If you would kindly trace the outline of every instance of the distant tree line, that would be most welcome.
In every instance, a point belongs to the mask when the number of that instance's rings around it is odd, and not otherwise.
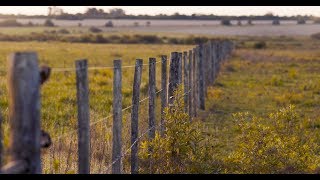
[[[49,8],[49,11],[48,15],[34,15],[30,16],[24,15],[8,15],[0,14],[0,18],[51,18],[67,20],[71,20],[94,19],[154,19],[173,20],[171,19],[178,20],[220,20],[224,19],[241,20],[275,20],[273,19],[282,20],[315,20],[320,18],[311,15],[307,15],[301,16],[303,15],[289,16],[277,16],[272,13],[268,13],[264,15],[237,16],[220,16],[212,14],[207,15],[205,14],[195,14],[189,15],[181,14],[177,12],[171,15],[162,14],[154,15],[129,15],[122,9],[118,8],[110,9],[107,13],[102,9],[93,8],[89,8],[83,13],[71,14],[64,12],[61,8],[58,14],[52,14],[52,8]]]

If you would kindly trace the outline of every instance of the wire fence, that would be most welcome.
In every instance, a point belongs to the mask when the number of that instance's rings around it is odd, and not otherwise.
[[[183,53],[175,52],[171,53],[169,65],[166,56],[162,56],[162,59],[154,62],[154,65],[150,59],[148,63],[137,65],[129,65],[121,66],[121,69],[135,69],[136,72],[138,67],[147,66],[149,69],[149,77],[157,75],[151,68],[161,68],[161,74],[165,73],[169,70],[169,74],[161,77],[161,90],[155,90],[153,94],[151,89],[157,87],[156,82],[146,82],[148,89],[148,96],[140,98],[137,104],[141,105],[149,100],[149,104],[148,108],[143,107],[139,109],[139,136],[132,142],[130,142],[130,124],[132,127],[131,117],[129,117],[133,110],[135,104],[131,104],[120,110],[123,115],[122,120],[123,127],[121,127],[123,133],[118,135],[123,138],[124,142],[118,156],[114,159],[112,155],[115,141],[113,140],[114,136],[115,126],[111,120],[116,118],[117,114],[113,113],[102,117],[100,113],[96,113],[87,102],[88,107],[89,117],[94,121],[88,122],[89,135],[88,144],[90,151],[82,156],[87,156],[89,163],[89,173],[115,173],[114,169],[120,161],[122,165],[119,173],[132,173],[129,167],[133,165],[128,156],[134,146],[138,145],[140,141],[157,128],[161,130],[165,123],[159,120],[163,118],[161,110],[162,106],[168,106],[173,96],[173,91],[177,88],[179,84],[184,84],[185,92],[180,96],[190,98],[185,106],[189,106],[188,113],[190,117],[196,117],[195,110],[200,109],[205,110],[200,105],[204,100],[205,89],[214,83],[208,77],[218,74],[220,65],[232,51],[233,45],[230,41],[219,41],[217,42],[209,42],[203,45],[198,46],[189,52],[191,56],[187,56],[187,52]],[[79,169],[80,154],[77,154],[83,147],[78,136],[83,133],[83,129],[76,125],[76,115],[69,115],[69,122],[60,122],[63,126],[53,125],[55,133],[48,133],[53,135],[51,138],[52,144],[48,149],[44,149],[41,156],[42,160],[41,165],[43,173],[83,173],[83,170]],[[79,68],[52,68],[50,72],[76,72],[78,78],[80,72],[87,72],[93,70],[99,70],[110,69],[114,70],[114,84],[116,81],[118,68],[115,66],[87,66]],[[150,107],[156,115],[158,122],[150,127],[150,117],[144,116],[150,113]],[[58,108],[62,109],[77,106],[77,103],[71,100],[70,95],[66,95],[64,101],[69,102],[71,107],[62,106]],[[126,96],[122,97],[126,102],[135,95],[127,95],[123,92],[117,92]],[[99,95],[99,93],[93,93],[88,87],[87,93],[92,93],[90,97]],[[187,78],[181,73],[186,70]],[[149,106],[152,101],[156,102],[153,106]],[[161,101],[161,106],[155,105]],[[208,48],[208,51],[204,51],[203,48]],[[79,106],[79,98],[77,95],[78,106]],[[161,63],[161,67],[155,65]],[[144,87],[140,87],[141,92]],[[77,89],[77,93],[81,90]],[[82,110],[78,108],[78,112]],[[19,123],[18,119],[15,123]],[[94,97],[99,100],[100,98]],[[0,68],[0,71],[4,70]]]

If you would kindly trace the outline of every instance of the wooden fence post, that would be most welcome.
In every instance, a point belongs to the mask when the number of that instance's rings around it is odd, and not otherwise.
[[[213,54],[212,49],[212,41],[209,41],[208,44],[208,52],[209,50],[208,55],[208,66],[209,70],[208,75],[208,81],[210,85],[213,85],[213,74],[212,76],[213,69],[213,65],[212,67],[213,61],[213,59],[212,52]]]
[[[199,46],[196,46],[195,50],[195,54],[196,68],[196,82],[195,80],[196,84],[196,101],[197,109],[201,108],[200,107],[199,91],[200,85],[199,79],[200,75],[199,66],[199,60],[200,62],[199,53],[200,53],[199,50]]]
[[[0,113],[0,172],[1,174],[2,162],[3,157],[2,159],[3,153],[3,145],[2,142],[3,140],[2,133],[3,135],[2,130],[2,117]]]
[[[189,85],[188,79],[189,79],[188,62],[187,60],[188,56],[187,52],[185,52],[187,51],[183,52],[183,63],[184,71],[183,69],[184,73],[183,77],[184,83],[184,101],[185,111],[187,114],[188,110],[188,105],[189,107],[188,103],[189,91],[189,87],[188,83]]]
[[[199,59],[198,63],[199,77],[199,100],[200,108],[201,110],[205,110],[205,86],[204,69],[204,63],[203,50],[203,46],[201,43],[199,46]]]
[[[41,173],[40,144],[40,75],[38,65],[38,57],[36,53],[32,52],[19,52],[13,54],[8,60],[9,67],[8,74],[9,111],[9,116],[10,134],[10,158],[11,163],[7,166],[2,168],[4,173],[10,173],[10,171],[16,173],[39,174]],[[17,166],[19,170],[12,168]]]
[[[138,123],[139,111],[140,87],[141,83],[142,67],[143,60],[141,59],[137,59],[136,62],[135,67],[134,78],[133,89],[132,104],[131,123],[131,147],[132,145],[131,154],[131,174],[137,174],[138,172],[138,142],[135,141],[138,141]]]
[[[191,122],[193,115],[192,106],[193,90],[194,92],[192,77],[193,73],[192,56],[193,58],[192,50],[189,50],[188,63],[188,83],[189,81],[188,85],[188,89],[191,91],[189,91],[188,102],[189,107],[188,108],[189,111],[188,112],[190,120]]]
[[[217,77],[219,73],[219,66],[221,59],[221,48],[220,43],[222,42],[218,41],[217,40],[216,49],[216,55],[217,59],[216,60],[216,67],[215,76]]]
[[[174,96],[174,92],[177,88],[179,84],[179,71],[178,73],[179,65],[179,61],[178,52],[172,52],[171,55],[170,60],[170,64],[169,81],[168,98],[169,98],[168,101],[169,104],[173,104],[174,99],[173,94]]]
[[[156,91],[156,59],[154,58],[149,58],[149,128],[151,128],[151,130],[149,132],[149,138],[150,140],[154,138],[155,136],[155,109]]]
[[[161,97],[161,118],[160,122],[161,124],[160,129],[162,138],[164,135],[165,129],[164,114],[164,110],[167,105],[168,101],[167,103],[167,57],[168,56],[165,55],[161,56],[161,90],[162,88]]]
[[[121,174],[121,169],[122,163],[121,163],[122,137],[122,86],[122,75],[121,64],[122,64],[121,60],[114,60],[114,70],[113,91],[113,136],[112,157],[112,162],[116,161],[112,166],[112,173],[115,174]]]
[[[89,96],[88,77],[88,73],[87,68],[88,70],[87,60],[78,60],[75,62],[76,70],[76,78],[77,96],[78,118],[78,173],[81,174],[89,174],[90,172],[90,125],[89,100]]]
[[[184,83],[182,81],[182,71],[183,67],[182,66],[182,60],[183,62],[182,58],[182,54],[180,51],[178,54],[178,60],[179,58],[178,62],[179,62],[178,72],[179,82],[178,80],[179,84],[180,84]]]
[[[202,74],[204,74],[203,79],[204,79],[203,82],[204,94],[207,98],[207,88],[208,82],[207,84],[208,80],[208,69],[209,71],[208,67],[207,54],[208,53],[207,44],[205,43],[204,42],[203,47],[202,61],[204,73]]]
[[[148,136],[149,140],[151,140],[155,138],[155,124],[156,126],[155,119],[155,109],[156,91],[156,59],[154,58],[149,58],[149,100],[149,131]],[[154,172],[153,171],[153,162],[150,154],[149,159],[149,163],[150,173]],[[150,146],[149,148],[149,152],[151,155],[153,150]]]
[[[213,41],[211,43],[211,50],[212,66],[212,70],[211,74],[212,78],[212,84],[214,84],[215,80],[216,67],[215,62],[216,64],[216,43],[217,42]]]
[[[192,73],[193,79],[192,77],[193,85],[193,91],[192,95],[193,103],[193,116],[196,117],[197,117],[197,106],[198,108],[197,101],[197,71],[196,64],[197,66],[196,60],[197,48],[193,48],[192,64],[193,70],[192,68]]]

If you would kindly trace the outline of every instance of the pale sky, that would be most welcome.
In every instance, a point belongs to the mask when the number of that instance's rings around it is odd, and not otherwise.
[[[84,12],[87,8],[91,7],[95,7],[107,11],[112,8],[121,8],[125,10],[127,14],[146,14],[153,15],[162,13],[171,15],[176,12],[181,14],[185,14],[190,15],[194,13],[208,14],[223,15],[263,15],[269,12],[282,16],[287,15],[287,16],[296,15],[311,15],[320,16],[320,6],[56,6],[62,8],[66,12],[71,13]],[[47,15],[49,6],[0,6],[0,14],[16,14],[39,15]]]

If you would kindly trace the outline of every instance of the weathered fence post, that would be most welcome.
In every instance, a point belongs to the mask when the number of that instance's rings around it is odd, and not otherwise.
[[[87,60],[79,60],[75,62],[76,68],[76,78],[77,96],[78,118],[78,173],[81,174],[89,174],[90,172],[90,129],[89,98],[88,75],[88,73],[87,68],[88,70]]]
[[[215,77],[216,79],[219,73],[219,66],[221,58],[221,54],[220,41],[217,41],[216,46],[216,55],[215,70]]]
[[[204,63],[203,50],[203,46],[201,43],[199,46],[199,59],[198,63],[199,77],[199,101],[200,108],[201,110],[205,110],[205,86],[204,69]]]
[[[138,123],[139,111],[140,87],[141,83],[142,67],[142,63],[143,63],[142,59],[137,59],[136,62],[135,67],[134,78],[133,89],[132,104],[131,123],[131,147],[132,145],[131,154],[131,174],[137,174],[138,172],[138,142],[135,141],[138,141]]]
[[[168,56],[165,55],[161,56],[161,90],[162,88],[161,97],[161,118],[160,122],[161,126],[160,127],[161,135],[163,138],[165,130],[164,114],[164,110],[167,105],[168,101],[167,103],[167,57]]]
[[[113,91],[113,136],[112,157],[112,162],[116,162],[112,165],[112,173],[115,174],[121,174],[121,159],[122,141],[122,137],[121,139],[122,133],[122,75],[121,64],[122,64],[121,60],[114,60],[114,70]]]
[[[182,60],[183,62],[182,58],[182,54],[180,51],[178,54],[178,60],[179,58],[178,62],[179,62],[178,72],[179,82],[178,80],[179,84],[180,84],[184,83],[182,81],[182,71],[183,67],[182,66]]]
[[[149,58],[149,128],[151,128],[151,130],[149,132],[149,139],[153,139],[155,136],[155,108],[156,90],[156,59],[154,58]]]
[[[184,52],[183,53],[183,59],[184,75],[183,79],[184,81],[184,102],[185,110],[186,114],[188,111],[188,108],[189,104],[188,106],[189,88],[189,84],[188,86],[189,82],[188,81],[189,77],[188,72],[189,74],[188,68],[189,64],[188,66],[188,60],[187,62],[188,55],[186,51]]]
[[[213,85],[213,64],[212,66],[213,62],[213,58],[212,53],[213,55],[212,46],[212,41],[209,41],[208,44],[208,65],[209,71],[207,75],[208,77],[208,81],[210,85]]]
[[[188,112],[190,120],[191,121],[193,116],[192,107],[192,103],[193,91],[194,91],[192,78],[193,72],[192,57],[193,57],[192,50],[189,50],[188,63],[188,83],[189,81],[188,85],[188,89],[191,91],[189,91],[188,102],[189,108],[188,106],[189,110],[188,108],[189,111]]]
[[[171,55],[170,60],[170,64],[169,81],[168,98],[169,98],[168,102],[169,104],[173,104],[174,100],[174,92],[177,88],[179,84],[179,69],[178,71],[179,67],[179,61],[178,52],[172,52]]]
[[[9,117],[10,133],[10,162],[7,166],[3,167],[3,173],[16,173],[39,174],[41,173],[40,144],[40,75],[38,65],[38,57],[36,53],[32,52],[20,52],[12,54],[8,61],[9,66],[8,75],[9,110]]]
[[[151,140],[155,138],[155,115],[155,109],[156,91],[156,59],[154,58],[149,58],[149,100],[149,131],[148,136],[149,140]],[[149,163],[150,173],[154,172],[153,171],[153,162],[150,154],[149,159],[150,157]],[[149,153],[151,154],[153,150],[150,146],[149,149]]]
[[[195,54],[196,68],[196,101],[197,109],[201,108],[200,107],[199,91],[200,85],[199,79],[200,75],[199,66],[199,59],[200,61],[199,54],[199,46],[196,46],[195,50]]]
[[[211,51],[212,65],[211,63],[212,67],[212,71],[211,74],[212,80],[212,84],[214,84],[215,80],[216,67],[215,62],[216,64],[216,43],[217,42],[213,41],[211,43]]]
[[[2,137],[3,139],[2,134],[3,134],[2,131],[2,117],[0,113],[0,174],[1,172],[2,164],[3,148],[2,139],[3,141]]]
[[[193,79],[192,77],[193,85],[193,91],[192,95],[193,103],[193,116],[196,117],[197,117],[197,106],[198,108],[197,101],[197,71],[196,64],[197,66],[196,60],[197,48],[193,48],[192,65],[193,63],[192,67],[193,67],[192,71]]]
[[[208,66],[207,62],[208,64],[207,57],[208,57],[207,54],[208,50],[207,47],[207,43],[204,43],[202,46],[203,48],[202,61],[204,73],[202,74],[204,74],[203,79],[204,79],[203,82],[204,94],[207,98],[207,86],[208,82],[207,84],[208,78],[207,79],[208,71]]]

